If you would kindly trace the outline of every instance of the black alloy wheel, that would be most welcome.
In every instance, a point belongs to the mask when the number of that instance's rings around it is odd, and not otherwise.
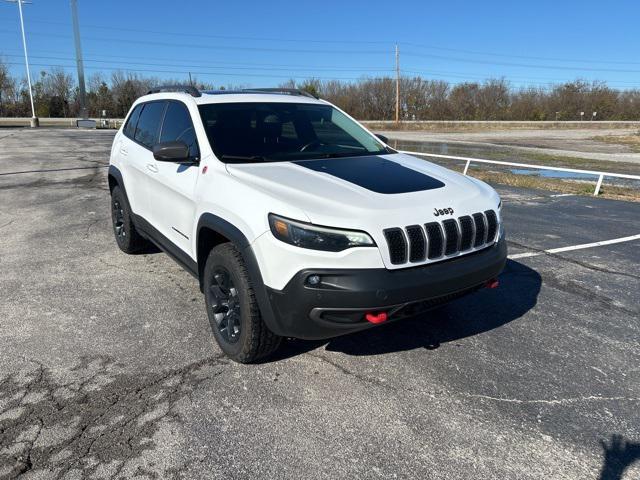
[[[241,331],[241,313],[240,302],[237,289],[233,282],[230,273],[223,267],[219,266],[214,270],[208,291],[210,308],[219,333],[224,340],[229,343],[236,343],[240,337]]]
[[[121,204],[119,199],[115,198],[112,201],[112,213],[114,230],[118,240],[124,240],[126,236],[125,217],[124,210]]]

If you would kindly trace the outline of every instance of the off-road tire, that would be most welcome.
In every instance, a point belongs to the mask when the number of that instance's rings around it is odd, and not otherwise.
[[[131,209],[126,196],[121,188],[116,185],[111,192],[111,213],[113,230],[118,247],[124,252],[128,254],[132,254],[142,252],[149,246],[149,242],[138,233],[132,219]]]
[[[203,283],[207,313],[215,339],[220,347],[227,356],[238,363],[252,363],[267,357],[277,350],[281,342],[282,338],[271,332],[263,321],[246,266],[240,251],[232,243],[224,243],[213,248],[209,254],[205,266]],[[238,309],[235,322],[239,319],[239,332],[236,339],[229,340],[230,334],[220,327],[220,322],[216,320],[215,311],[224,312],[225,308],[220,309],[220,304],[215,295],[221,293],[216,289],[219,285],[220,273],[228,274],[229,283],[236,290],[232,305]]]

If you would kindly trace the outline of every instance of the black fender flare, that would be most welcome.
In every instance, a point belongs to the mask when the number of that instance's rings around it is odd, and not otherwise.
[[[205,227],[214,231],[225,237],[236,246],[240,252],[247,268],[252,286],[259,306],[262,317],[266,324],[273,333],[282,335],[283,333],[275,317],[256,257],[250,243],[246,237],[237,227],[226,220],[220,217],[210,213],[205,213],[200,216],[198,221],[196,233],[196,249],[199,244],[201,230]],[[200,286],[203,290],[203,278],[204,264],[199,264],[205,262],[198,262],[198,270],[200,281]],[[196,252],[196,258],[200,257],[199,252]]]
[[[109,165],[108,172],[108,177],[113,177],[116,182],[121,189],[122,189],[126,197],[126,191],[123,179],[122,174],[118,168],[113,165]]]

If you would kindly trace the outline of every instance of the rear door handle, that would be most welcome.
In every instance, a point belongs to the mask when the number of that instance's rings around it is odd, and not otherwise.
[[[150,172],[154,173],[158,173],[158,168],[156,165],[152,164],[147,164],[146,167]]]
[[[122,148],[121,146],[120,150],[120,154],[124,156],[127,156],[128,154],[128,152],[126,148]]]

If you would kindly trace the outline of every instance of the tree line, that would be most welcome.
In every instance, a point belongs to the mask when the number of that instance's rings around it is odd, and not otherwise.
[[[583,111],[585,120],[592,119],[593,112],[597,112],[595,120],[640,120],[640,89],[619,90],[609,87],[605,82],[580,80],[541,87],[514,88],[504,79],[491,79],[481,82],[466,82],[454,84],[445,81],[424,79],[420,77],[401,77],[400,82],[400,115],[403,120],[580,120]],[[301,88],[334,103],[356,118],[363,120],[391,120],[395,118],[396,82],[393,77],[365,78],[355,82],[309,79],[298,83],[292,79],[280,86]],[[89,116],[95,117],[123,118],[134,101],[154,86],[170,83],[190,83],[181,79],[161,80],[128,72],[116,71],[107,76],[99,72],[89,77],[87,83],[87,97]],[[78,90],[75,77],[58,67],[41,72],[32,80],[36,115],[40,117],[76,117],[79,111]],[[31,109],[26,79],[12,76],[7,66],[0,61],[0,117],[31,117]],[[195,80],[191,82],[201,89],[216,89],[214,85]],[[235,88],[228,86],[216,88]]]

